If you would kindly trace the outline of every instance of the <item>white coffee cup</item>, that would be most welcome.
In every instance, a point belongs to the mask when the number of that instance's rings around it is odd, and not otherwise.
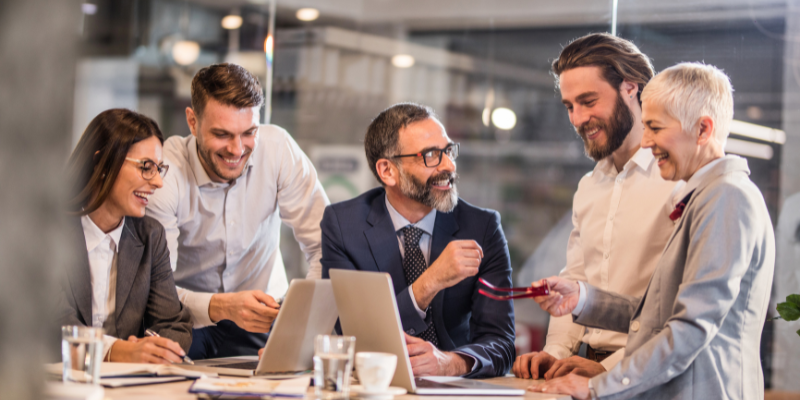
[[[355,363],[359,381],[365,390],[371,392],[378,392],[386,390],[394,377],[397,361],[397,356],[393,354],[374,352],[360,352],[356,354]]]

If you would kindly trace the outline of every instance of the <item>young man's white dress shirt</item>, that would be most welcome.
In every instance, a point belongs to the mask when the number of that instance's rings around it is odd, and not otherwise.
[[[593,171],[582,178],[573,201],[573,229],[570,235],[567,251],[567,264],[560,277],[587,282],[602,289],[632,296],[642,296],[674,226],[669,216],[677,201],[682,185],[663,180],[651,150],[640,148],[618,173],[610,157],[598,162]],[[607,371],[623,358],[627,334],[596,329],[587,329],[572,322],[572,315],[551,319],[544,351],[561,360],[577,353],[582,341],[596,350],[615,352],[601,363]]]
[[[197,151],[197,142],[195,136],[171,137],[164,143],[164,161],[171,167],[162,187],[150,197],[147,214],[164,224],[176,284],[181,301],[192,311],[194,328],[214,325],[207,313],[212,294],[255,290],[267,291],[277,281],[285,287],[286,276],[281,263],[278,268],[273,268],[279,258],[279,233],[281,221],[291,227],[310,266],[308,278],[321,278],[321,238],[320,223],[325,208],[329,203],[312,163],[285,130],[272,124],[259,127],[256,144],[241,177],[230,183],[216,183],[211,180],[201,164]]]

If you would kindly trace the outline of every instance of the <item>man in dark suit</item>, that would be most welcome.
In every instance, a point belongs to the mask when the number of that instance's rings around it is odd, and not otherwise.
[[[477,208],[459,199],[456,188],[456,167],[459,145],[452,142],[430,108],[414,104],[404,103],[392,106],[377,116],[369,126],[365,139],[365,149],[370,168],[383,187],[371,190],[354,199],[328,206],[321,221],[323,278],[328,278],[330,269],[335,268],[385,272],[391,274],[413,371],[416,376],[431,375],[465,376],[471,378],[501,376],[508,372],[514,360],[514,331],[513,303],[492,300],[478,294],[479,276],[496,286],[511,287],[511,271],[507,244],[497,211]]]

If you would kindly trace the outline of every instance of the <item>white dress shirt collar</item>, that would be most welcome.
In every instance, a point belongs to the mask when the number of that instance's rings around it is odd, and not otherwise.
[[[650,149],[645,149],[640,147],[628,162],[624,165],[623,170],[627,170],[636,166],[647,172],[653,162],[654,158]],[[616,168],[611,157],[609,156],[597,162],[594,171],[610,177],[616,177],[619,173]]]
[[[102,231],[91,219],[88,215],[81,216],[81,222],[83,229],[87,248],[87,252],[91,253],[106,237],[109,237],[114,245],[114,251],[118,253],[119,243],[124,225],[124,217],[118,227],[107,234]]]
[[[397,232],[409,225],[412,225],[422,230],[429,235],[432,235],[435,223],[436,215],[436,210],[432,209],[428,214],[415,224],[413,224],[400,214],[391,204],[387,195],[385,201],[385,202],[395,230]]]
[[[212,187],[227,186],[227,183],[220,183],[212,181],[202,164],[198,152],[199,150],[196,137],[193,134],[187,147],[194,150],[189,152],[189,165],[195,176],[197,186],[202,187],[206,185],[211,185]],[[254,157],[251,155],[248,159],[245,166],[245,173],[249,173],[250,169],[254,164]]]

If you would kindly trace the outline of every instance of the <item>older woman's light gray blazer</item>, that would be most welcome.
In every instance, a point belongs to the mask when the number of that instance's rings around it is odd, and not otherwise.
[[[601,399],[764,399],[764,385],[759,353],[761,334],[769,301],[774,268],[775,248],[771,220],[761,193],[748,177],[747,161],[739,157],[727,156],[711,167],[694,191],[666,246],[642,299],[606,292],[586,284],[586,305],[574,321],[582,325],[628,333],[625,358],[612,370],[592,378],[591,383]]]

